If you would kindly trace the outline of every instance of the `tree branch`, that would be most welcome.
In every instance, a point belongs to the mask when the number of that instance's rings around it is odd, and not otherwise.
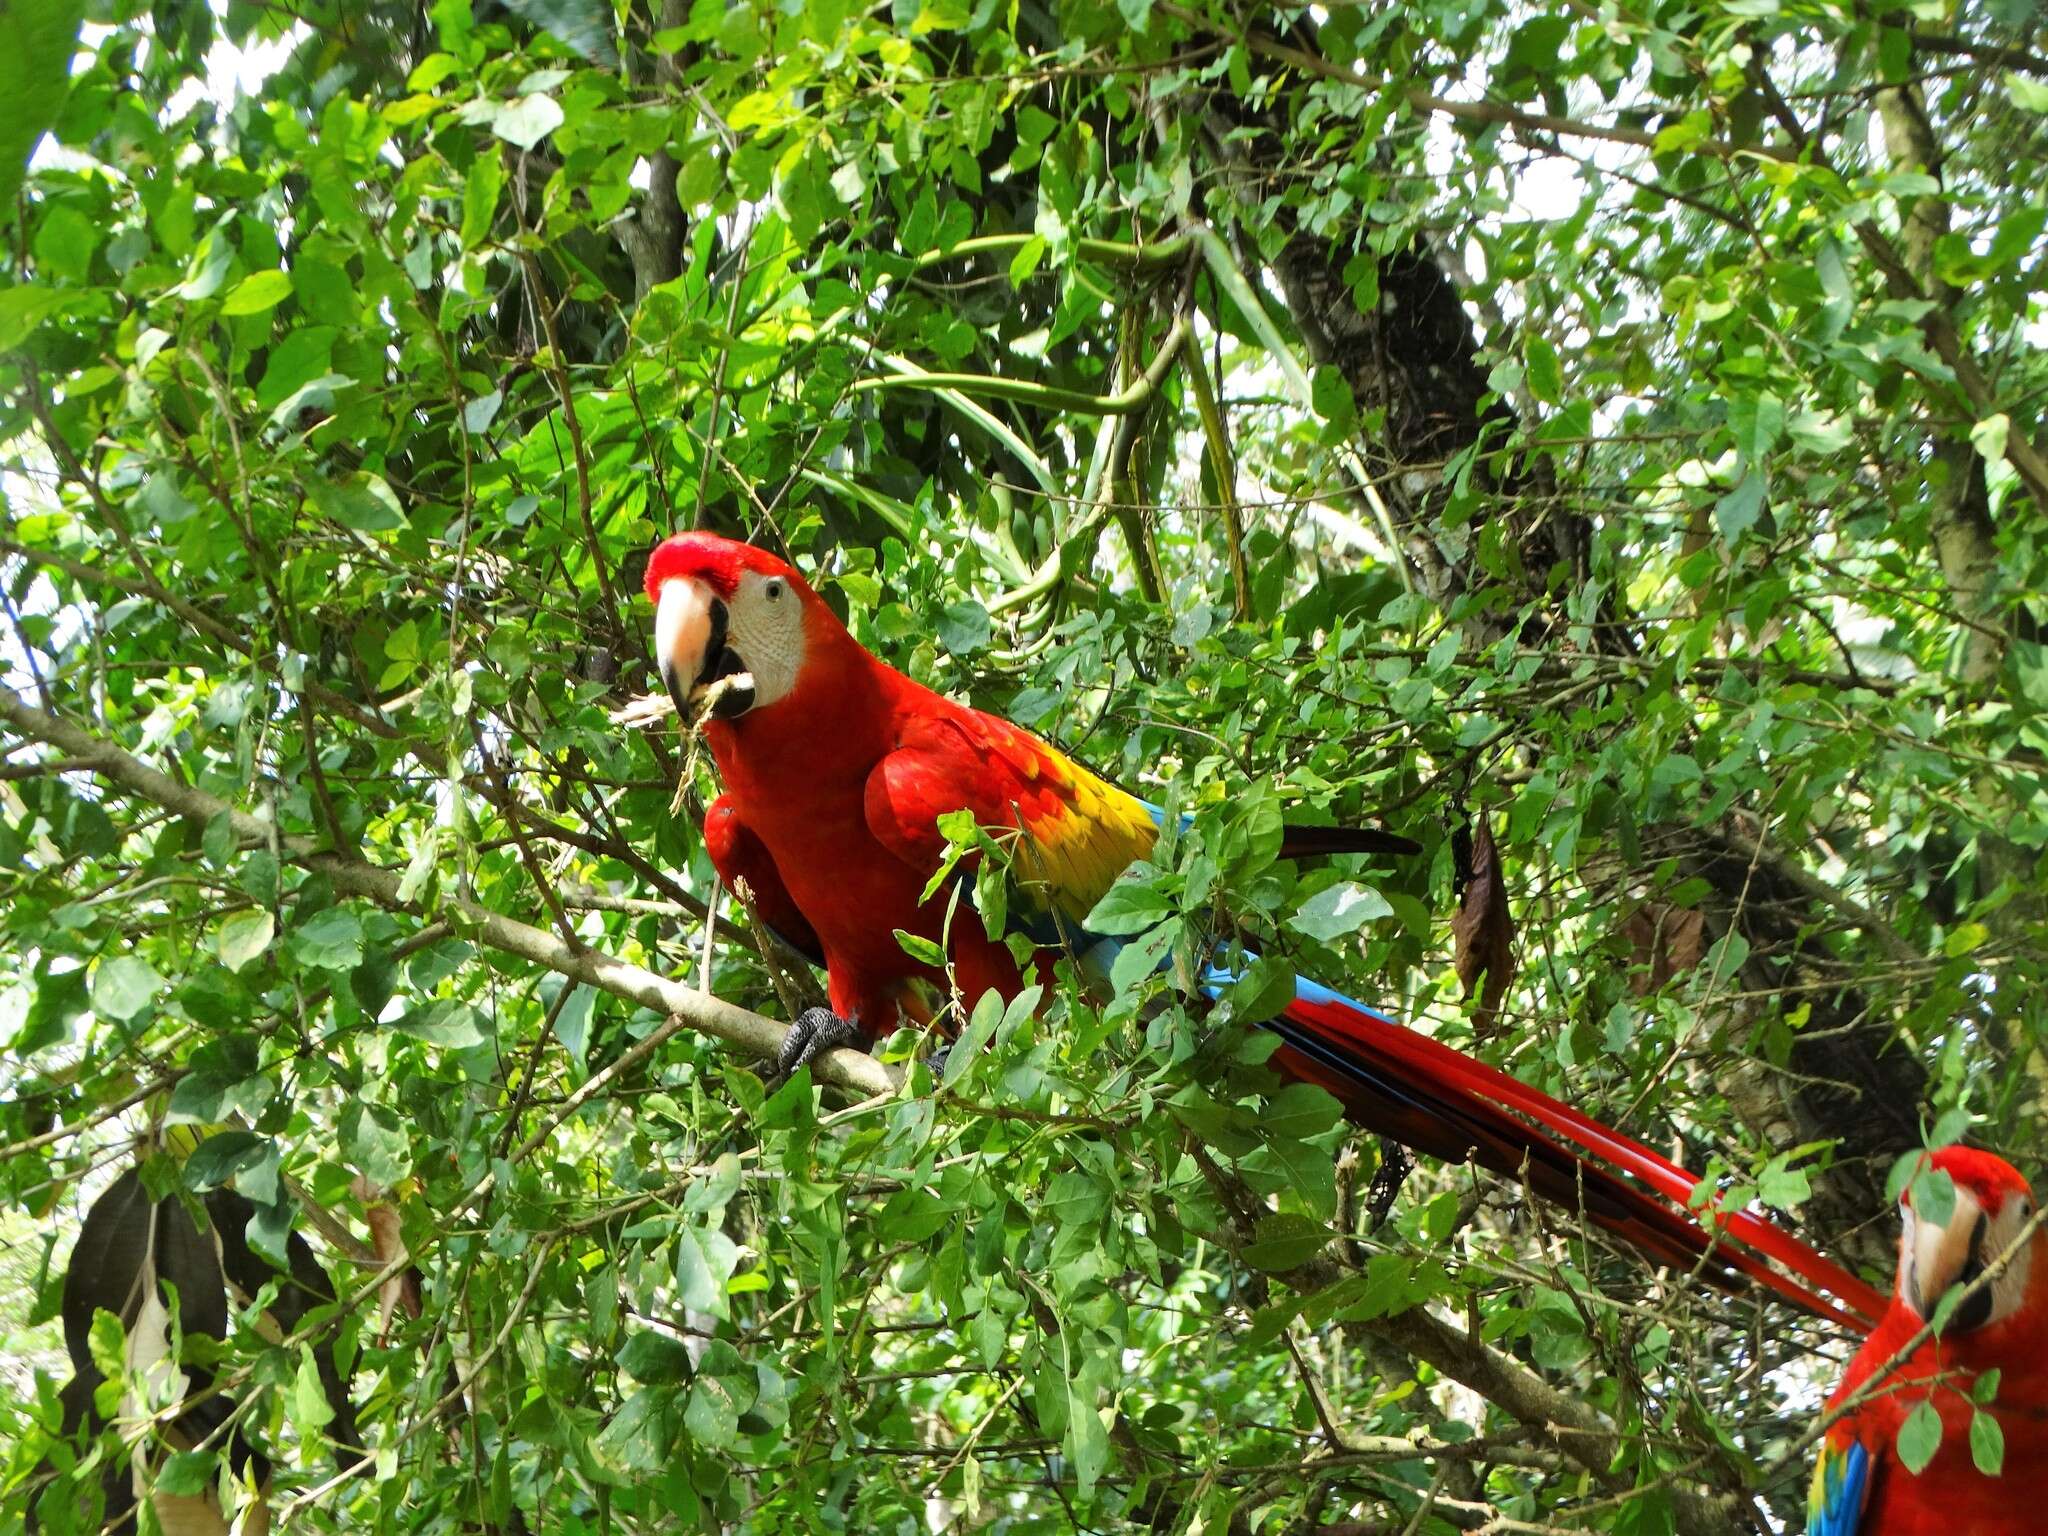
[[[559,937],[466,900],[445,898],[440,907],[459,918],[466,934],[493,948],[680,1020],[682,1026],[737,1046],[755,1057],[774,1058],[779,1051],[788,1027],[665,977],[591,949],[574,947]],[[11,690],[0,689],[0,717],[24,734],[78,759],[107,781],[180,815],[206,822],[226,813],[237,841],[244,846],[271,846],[275,827],[215,797],[182,784],[78,726],[36,708]],[[429,916],[420,904],[399,898],[400,874],[344,854],[320,851],[307,838],[280,838],[281,851],[304,867],[325,874],[341,894],[370,899],[388,908]],[[861,1052],[839,1049],[824,1055],[812,1066],[815,1078],[866,1097],[893,1094],[900,1088],[901,1075]]]

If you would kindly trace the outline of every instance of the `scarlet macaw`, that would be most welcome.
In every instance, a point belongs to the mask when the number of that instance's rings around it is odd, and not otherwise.
[[[1988,1153],[1952,1145],[1929,1154],[1928,1163],[1954,1181],[1954,1204],[1945,1221],[1926,1220],[1916,1211],[1911,1187],[1901,1199],[1902,1232],[1894,1293],[1884,1316],[1849,1365],[1827,1408],[1855,1405],[1829,1428],[1817,1459],[1810,1496],[1809,1536],[2029,1536],[2048,1527],[2042,1502],[2048,1473],[2048,1229],[2036,1226],[1998,1274],[1967,1295],[1943,1324],[1902,1358],[1951,1286],[1972,1284],[2025,1234],[2033,1209],[2031,1189],[2015,1167]],[[1917,1475],[1900,1462],[1899,1431],[1922,1404],[1931,1404],[1942,1426],[1938,1447]],[[2003,1462],[1999,1475],[1987,1475],[1974,1465],[1972,1419],[1979,1410],[1990,1414],[2002,1430]],[[1990,1372],[1998,1372],[1995,1392],[1981,1408],[1972,1392]]]
[[[655,656],[666,687],[685,720],[704,707],[703,731],[726,786],[706,816],[706,848],[724,883],[747,882],[764,921],[826,966],[830,1006],[799,1018],[785,1047],[785,1067],[895,1026],[906,986],[944,977],[903,951],[896,930],[946,943],[961,994],[1014,996],[1023,984],[1016,961],[973,920],[942,930],[945,901],[922,896],[948,849],[936,818],[966,808],[992,833],[1016,832],[1015,868],[1076,926],[1119,875],[1153,848],[1156,811],[1023,729],[940,696],[872,656],[791,566],[769,552],[709,533],[681,533],[659,544],[648,561],[645,589],[656,606]],[[1354,1122],[1435,1158],[1478,1163],[1611,1230],[1655,1259],[1727,1283],[1743,1272],[1811,1311],[1866,1330],[1883,1309],[1878,1292],[1776,1227],[1745,1214],[1718,1214],[1712,1238],[1686,1206],[1697,1180],[1660,1155],[1506,1075],[1304,979],[1289,1006],[1267,1025],[1284,1039],[1272,1062],[1282,1072],[1330,1090]],[[1773,1271],[1759,1255],[1779,1260],[1797,1279]]]

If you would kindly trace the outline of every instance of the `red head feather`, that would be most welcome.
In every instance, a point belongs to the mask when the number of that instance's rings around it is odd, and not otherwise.
[[[1928,1154],[1927,1161],[1932,1168],[1947,1173],[1958,1187],[1967,1191],[1975,1198],[1980,1209],[1995,1215],[2010,1197],[2032,1198],[2029,1183],[2015,1167],[1996,1155],[1969,1147],[1951,1145]]]
[[[649,599],[658,602],[662,584],[680,576],[702,580],[722,598],[730,601],[744,572],[786,576],[799,591],[809,596],[810,587],[792,567],[769,551],[705,531],[675,534],[656,547],[649,559],[644,586]]]

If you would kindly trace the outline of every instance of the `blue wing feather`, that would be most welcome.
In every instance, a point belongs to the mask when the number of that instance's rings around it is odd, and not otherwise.
[[[1858,1536],[1870,1490],[1871,1457],[1861,1441],[1852,1441],[1845,1450],[1822,1443],[1810,1491],[1808,1536]]]

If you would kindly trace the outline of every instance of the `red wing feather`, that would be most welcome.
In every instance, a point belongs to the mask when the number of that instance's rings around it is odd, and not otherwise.
[[[823,948],[810,922],[796,906],[771,855],[758,837],[744,822],[729,796],[721,794],[704,817],[704,833],[707,851],[723,885],[732,890],[743,880],[750,891],[755,911],[764,925],[814,964],[824,965]]]

